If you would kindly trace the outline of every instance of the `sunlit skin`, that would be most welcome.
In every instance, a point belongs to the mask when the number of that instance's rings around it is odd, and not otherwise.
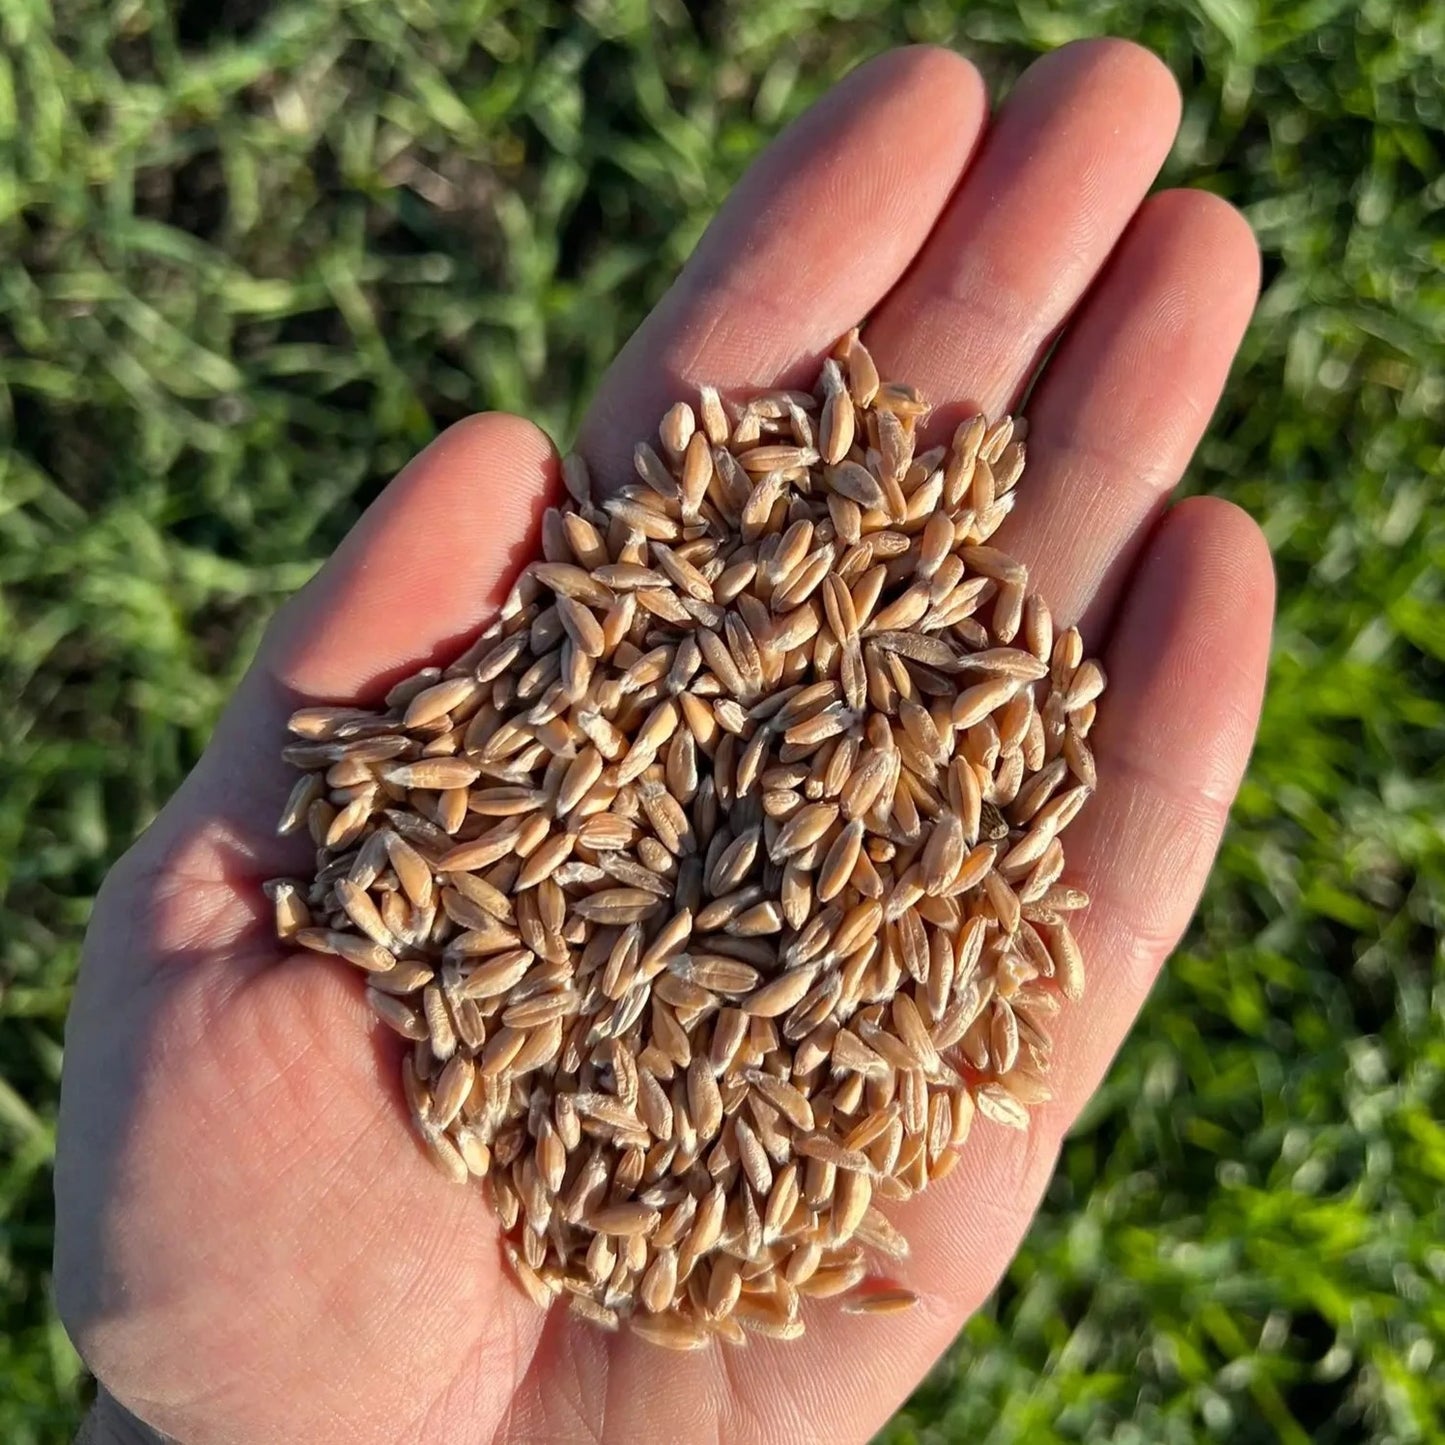
[[[1097,1085],[1197,902],[1254,735],[1274,604],[1270,555],[1255,523],[1218,499],[1168,500],[1208,420],[1255,299],[1259,262],[1248,226],[1231,207],[1201,192],[1148,193],[1180,119],[1178,91],[1162,63],[1127,43],[1089,41],[1037,61],[992,118],[975,68],[939,49],[895,51],[858,70],[783,135],[742,180],[669,294],[611,367],[578,443],[604,483],[629,474],[631,445],[701,381],[740,391],[813,379],[821,353],[857,319],[884,375],[914,383],[934,405],[938,436],[964,413],[1012,407],[1062,328],[1063,337],[1029,400],[1029,466],[999,543],[1024,560],[1061,624],[1077,620],[1111,678],[1094,732],[1100,788],[1069,834],[1070,875],[1094,900],[1078,932],[1090,963],[1089,994],[1057,1026],[1054,1099],[1026,1137],[980,1121],[953,1175],[893,1215],[913,1245],[896,1277],[922,1297],[913,1312],[873,1319],[810,1303],[805,1338],[676,1356],[535,1307],[507,1278],[483,1191],[445,1183],[412,1142],[396,1083],[401,1044],[374,1024],[357,977],[332,960],[289,956],[273,942],[260,881],[304,868],[307,848],[273,836],[290,779],[278,756],[287,712],[301,700],[374,701],[398,676],[454,653],[489,618],[533,544],[539,511],[559,493],[555,450],[530,422],[494,413],[453,426],[394,480],[314,581],[280,612],[202,761],[153,827],[113,870],[97,903],[67,1038],[58,1163],[57,1295],[68,1327],[108,1394],[183,1442],[787,1441],[865,1439],[888,1417],[995,1286],[1037,1209],[1065,1131]],[[113,1405],[98,1423],[102,1439],[132,1428]]]

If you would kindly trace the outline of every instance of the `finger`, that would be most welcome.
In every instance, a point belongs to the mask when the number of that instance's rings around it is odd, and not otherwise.
[[[955,1173],[891,1215],[912,1244],[911,1257],[890,1272],[921,1296],[914,1311],[884,1320],[847,1316],[831,1305],[809,1309],[808,1333],[794,1345],[750,1347],[746,1371],[735,1371],[743,1409],[764,1418],[770,1402],[789,1401],[792,1429],[806,1438],[860,1437],[882,1422],[992,1290],[1043,1197],[1064,1132],[1097,1086],[1197,903],[1253,739],[1267,658],[1273,600],[1273,572],[1263,536],[1236,507],[1211,499],[1186,500],[1161,524],[1145,555],[1106,661],[1111,678],[1094,735],[1100,791],[1068,834],[1069,878],[1089,890],[1093,903],[1078,931],[1091,971],[1084,1001],[1060,1014],[1051,1077],[1057,1099],[1039,1110],[1027,1137],[978,1119]]]
[[[1232,206],[1204,192],[1172,190],[1146,201],[1104,275],[1070,325],[1029,403],[1028,462],[1014,511],[998,534],[997,545],[1029,563],[1031,582],[1063,622],[1081,620],[1086,639],[1103,636],[1149,524],[1180,479],[1213,412],[1258,293],[1259,250],[1247,223]]]
[[[450,427],[393,480],[313,580],[276,615],[253,665],[221,719],[205,755],[127,864],[143,871],[165,866],[195,886],[225,885],[215,904],[227,903],[230,885],[304,866],[312,850],[306,841],[276,839],[275,823],[296,774],[279,759],[288,712],[305,701],[371,704],[396,679],[439,658],[448,658],[492,616],[521,564],[534,550],[539,515],[557,488],[555,453],[544,433],[518,417],[487,413]],[[236,906],[237,930],[255,921],[254,889]]]
[[[404,469],[357,525],[317,577],[280,612],[263,646],[260,665],[278,685],[299,696],[342,701],[366,701],[398,674],[453,651],[491,615],[532,550],[538,516],[555,489],[555,458],[550,441],[538,428],[517,416],[495,413],[475,416],[450,428]]]
[[[1099,722],[1090,737],[1099,774],[1099,791],[1066,837],[1071,875],[1090,893],[1091,905],[1076,932],[1093,968],[1077,1028],[1061,1035],[1059,1079],[1073,1082],[1055,1115],[1059,1131],[1096,1086],[1167,956],[1187,927],[1205,883],[1256,733],[1267,665],[1274,608],[1274,574],[1267,544],[1257,524],[1238,508],[1215,497],[1187,498],[1169,513],[1147,543],[1104,660],[1111,682],[1099,705]]]
[[[1014,400],[1111,251],[1168,153],[1178,124],[1180,101],[1174,78],[1156,57],[1131,43],[1097,39],[1066,46],[1034,63],[1018,82],[912,271],[869,323],[865,337],[884,375],[916,385],[939,409],[929,430],[941,433],[970,411],[1002,411]]]
[[[811,377],[819,355],[884,296],[912,261],[946,202],[977,140],[985,117],[985,89],[974,67],[958,55],[931,46],[893,50],[861,67],[790,127],[752,166],[716,217],[675,285],[627,344],[601,384],[582,427],[578,445],[602,480],[615,485],[632,475],[632,445],[652,429],[669,404],[707,382],[722,389],[763,387]]]

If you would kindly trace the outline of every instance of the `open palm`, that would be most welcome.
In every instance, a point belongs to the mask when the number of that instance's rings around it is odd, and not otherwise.
[[[700,382],[745,390],[812,379],[820,356],[857,318],[883,373],[921,388],[941,435],[963,414],[1012,406],[1049,356],[1030,398],[1029,469],[999,543],[1021,558],[1060,622],[1080,622],[1112,685],[1094,734],[1100,789],[1070,834],[1071,875],[1094,899],[1080,934],[1092,964],[1090,997],[1061,1020],[1053,1068],[1057,1092],[1026,1137],[980,1123],[950,1177],[895,1213],[914,1250],[896,1273],[922,1303],[886,1322],[810,1305],[805,1338],[675,1356],[532,1305],[506,1276],[483,1190],[446,1184],[415,1145],[395,1081],[401,1043],[371,1018],[359,978],[317,956],[288,957],[273,941],[260,881],[305,867],[306,846],[273,834],[292,777],[278,759],[286,714],[301,700],[372,701],[402,674],[459,650],[502,598],[559,483],[551,444],[525,420],[489,414],[453,427],[397,478],[314,582],[281,613],[202,762],[157,823],[113,871],[97,904],[68,1035],[58,1170],[58,1292],[68,1326],[108,1392],[136,1416],[185,1441],[862,1440],[888,1416],[997,1282],[1037,1207],[1065,1131],[1098,1082],[1196,903],[1253,736],[1269,635],[1273,578],[1260,531],[1238,510],[1209,498],[1164,508],[1207,420],[1254,301],[1258,263],[1248,227],[1231,208],[1198,191],[1145,195],[1173,139],[1179,101],[1168,71],[1137,47],[1107,41],[1068,47],[1035,64],[986,128],[983,85],[967,61],[935,49],[892,52],[852,75],[767,151],[725,206],[679,281],[608,372],[579,443],[603,483],[628,476],[632,443]]]

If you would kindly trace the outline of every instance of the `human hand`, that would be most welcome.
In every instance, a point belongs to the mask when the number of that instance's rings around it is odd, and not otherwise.
[[[1023,560],[1061,624],[1078,621],[1111,680],[1093,735],[1100,788],[1069,834],[1070,875],[1094,900],[1079,934],[1093,966],[1088,999],[1059,1020],[1052,1074],[1058,1097],[1037,1110],[1028,1136],[980,1125],[951,1176],[895,1213],[913,1253],[894,1273],[922,1297],[913,1312],[883,1321],[817,1309],[802,1340],[675,1356],[532,1305],[506,1275],[483,1191],[447,1185],[413,1143],[394,1081],[399,1041],[373,1025],[359,980],[327,960],[277,948],[260,882],[304,867],[308,848],[273,834],[292,777],[277,758],[287,713],[302,700],[368,700],[432,657],[446,658],[487,620],[532,546],[537,515],[558,490],[552,446],[527,421],[491,414],[453,427],[396,479],[313,583],[281,612],[201,763],[154,826],[116,867],[98,899],[68,1032],[58,1164],[57,1288],[66,1323],[104,1386],[135,1416],[187,1442],[779,1439],[864,1439],[890,1414],[997,1282],[1039,1203],[1064,1132],[1096,1086],[1196,903],[1253,736],[1268,645],[1273,579],[1262,535],[1236,508],[1202,497],[1160,514],[1204,427],[1253,304],[1258,262],[1247,226],[1227,205],[1196,191],[1143,197],[1174,136],[1179,100],[1165,68],[1136,47],[1104,41],[1065,48],[1032,67],[984,136],[984,91],[968,62],[935,49],[890,53],[854,74],[768,150],[722,211],[682,277],[607,374],[578,443],[603,482],[631,475],[631,444],[701,381],[739,390],[812,379],[821,353],[857,319],[884,375],[915,384],[938,408],[930,430],[1011,406],[1064,328],[1029,404],[1029,468],[999,544]],[[135,1421],[108,1408],[100,1430]]]

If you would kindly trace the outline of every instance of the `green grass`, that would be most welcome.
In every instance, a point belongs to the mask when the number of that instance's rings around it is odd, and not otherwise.
[[[483,406],[522,410],[565,439],[600,369],[656,297],[751,154],[835,76],[892,40],[933,39],[965,47],[1003,84],[1033,53],[1088,31],[1133,36],[1161,51],[1186,88],[1186,122],[1167,179],[1210,187],[1246,209],[1267,255],[1263,304],[1191,484],[1235,498],[1263,522],[1278,560],[1281,612],[1263,735],[1219,865],[1192,933],[1066,1152],[1046,1208],[1002,1289],[887,1432],[900,1441],[1405,1441],[1445,1436],[1445,951],[1445,516],[1439,486],[1445,383],[1444,11],[1421,0],[1110,0],[1097,4],[749,0],[735,5],[615,3],[285,0],[0,0],[0,1435],[17,1445],[68,1438],[87,1388],[49,1304],[50,1176],[62,1021],[89,901],[105,871],[194,761],[270,610],[318,564],[390,473],[443,423]]]

